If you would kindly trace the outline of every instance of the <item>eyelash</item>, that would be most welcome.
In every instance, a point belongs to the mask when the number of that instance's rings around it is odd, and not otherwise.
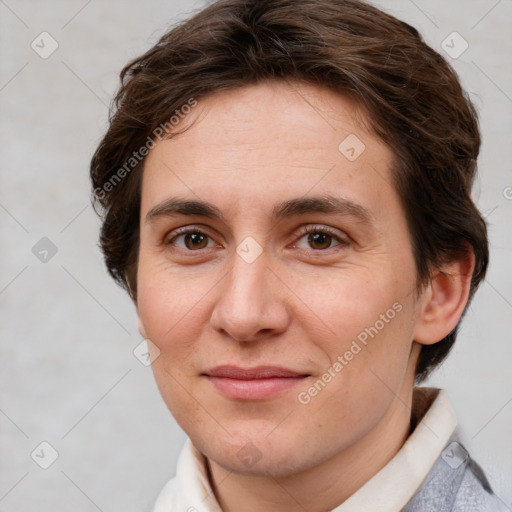
[[[312,233],[320,233],[328,235],[338,242],[339,242],[339,245],[325,249],[320,249],[318,250],[312,249],[310,250],[316,253],[325,253],[337,247],[340,248],[344,248],[349,245],[348,237],[342,237],[333,230],[325,226],[309,225],[300,231],[297,241],[301,239],[305,236]],[[201,234],[206,236],[211,239],[213,239],[207,233],[196,227],[185,227],[176,229],[172,234],[172,237],[165,240],[164,244],[167,246],[174,245],[173,242],[180,236],[193,233],[196,234]],[[200,253],[207,249],[191,250],[187,249],[179,248],[179,250],[191,253]],[[304,251],[306,249],[299,249],[300,251]],[[298,242],[294,242],[295,245]]]

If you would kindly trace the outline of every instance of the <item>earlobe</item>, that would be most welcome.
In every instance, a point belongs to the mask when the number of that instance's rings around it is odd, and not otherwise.
[[[435,272],[420,301],[421,307],[414,334],[414,341],[421,344],[430,345],[442,340],[456,327],[466,307],[470,293],[471,280],[475,263],[474,253],[471,249],[458,259],[443,266]]]

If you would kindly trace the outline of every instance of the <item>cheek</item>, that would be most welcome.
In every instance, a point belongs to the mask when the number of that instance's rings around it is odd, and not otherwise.
[[[302,389],[301,400],[309,400],[309,411],[321,411],[324,424],[343,425],[352,442],[369,430],[385,413],[400,391],[408,366],[411,345],[410,338],[411,331],[410,322],[412,310],[404,300],[399,303],[391,298],[375,295],[372,301],[362,299],[364,305],[359,312],[349,307],[331,311],[338,314],[335,326],[336,337],[329,337],[329,341],[319,336],[316,340],[330,361],[324,366],[310,388]],[[337,443],[338,429],[330,429],[325,435],[333,435],[332,444]],[[328,382],[324,387],[320,380]]]
[[[156,383],[165,403],[182,428],[190,429],[193,424],[202,422],[201,413],[195,400],[190,399],[194,392],[197,351],[196,340],[200,338],[203,320],[200,318],[203,313],[201,298],[205,293],[187,279],[174,277],[168,272],[162,272],[155,266],[151,267],[143,262],[139,267],[138,294],[137,309],[148,338],[158,347],[159,355],[152,364],[152,369]]]
[[[148,338],[157,345],[163,355],[171,361],[181,361],[188,358],[193,350],[193,340],[198,338],[202,327],[200,318],[203,310],[203,304],[201,300],[205,292],[204,288],[192,279],[183,276],[182,274],[178,276],[168,269],[161,268],[158,263],[152,264],[141,259],[139,266],[137,308],[139,316],[144,326]]]
[[[309,294],[313,301],[308,304],[319,315],[316,324],[319,329],[318,335],[311,338],[316,340],[317,347],[328,357],[327,366],[337,364],[334,373],[342,378],[332,379],[339,383],[332,388],[355,389],[362,386],[366,387],[369,393],[379,387],[386,391],[385,385],[378,379],[382,378],[393,390],[397,388],[406,371],[411,346],[415,311],[406,276],[401,280],[394,277],[393,272],[385,272],[383,267],[381,272],[370,272],[363,271],[355,278],[355,273],[344,279],[339,279],[324,287],[322,294]],[[322,334],[322,325],[328,328],[328,335]],[[304,329],[312,329],[303,324]]]
[[[352,268],[348,270],[338,269],[324,279],[303,279],[298,294],[306,302],[307,308],[315,314],[318,326],[324,325],[331,335],[328,339],[351,341],[359,336],[363,341],[377,331],[388,331],[390,325],[396,323],[395,319],[402,316],[403,304],[405,297],[401,284],[386,276],[384,271],[375,272],[371,269],[363,268],[356,269]],[[300,314],[296,317],[300,321]],[[304,317],[309,318],[311,314]]]

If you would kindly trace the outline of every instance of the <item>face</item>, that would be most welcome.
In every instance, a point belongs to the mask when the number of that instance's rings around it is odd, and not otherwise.
[[[159,354],[152,365],[157,384],[170,411],[197,448],[222,467],[238,472],[283,475],[311,467],[351,447],[386,419],[395,397],[411,387],[412,339],[418,315],[415,300],[416,271],[405,216],[391,181],[392,151],[364,127],[365,113],[349,98],[311,85],[268,82],[214,94],[202,99],[184,120],[191,127],[175,138],[158,142],[146,158],[142,184],[137,304],[141,333],[158,348]]]

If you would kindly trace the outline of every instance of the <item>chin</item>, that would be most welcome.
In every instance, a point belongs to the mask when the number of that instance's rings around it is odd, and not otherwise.
[[[284,477],[295,473],[307,467],[307,454],[302,450],[297,449],[297,446],[304,446],[304,442],[298,442],[291,436],[285,433],[272,439],[268,438],[268,429],[264,434],[249,436],[247,432],[242,436],[235,436],[217,437],[213,440],[203,438],[199,440],[191,439],[194,445],[211,460],[227,471],[250,476],[263,476]]]

